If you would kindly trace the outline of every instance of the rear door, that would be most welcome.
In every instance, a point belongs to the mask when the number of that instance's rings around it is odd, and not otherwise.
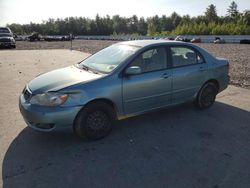
[[[173,104],[180,103],[193,98],[194,96],[198,91],[201,86],[207,79],[207,65],[204,58],[203,57],[197,50],[191,47],[187,46],[171,46],[170,49],[170,53],[172,65],[173,73],[173,87],[172,100]]]
[[[143,73],[136,75],[123,76],[123,101],[125,114],[129,114],[142,112],[168,105],[171,103],[172,70],[167,68],[167,51],[165,47],[156,47],[145,51],[138,55],[128,66],[139,66]]]

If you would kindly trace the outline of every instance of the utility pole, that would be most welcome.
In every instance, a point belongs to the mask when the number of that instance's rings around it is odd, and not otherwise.
[[[72,51],[72,40],[73,36],[71,32],[70,34],[69,37],[70,35],[71,46],[70,50]]]

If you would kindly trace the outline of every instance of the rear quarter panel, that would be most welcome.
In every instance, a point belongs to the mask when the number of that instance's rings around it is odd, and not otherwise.
[[[211,62],[209,67],[211,78],[217,80],[219,84],[219,92],[220,92],[227,88],[229,82],[228,67],[228,61],[226,60],[217,60],[215,57]]]
[[[229,81],[228,71],[228,67],[227,64],[229,63],[228,60],[224,59],[223,58],[219,59],[216,58],[207,51],[202,48],[196,46],[196,47],[203,55],[206,60],[207,65],[207,69],[206,73],[207,79],[206,81],[213,79],[218,81],[219,85],[219,92],[227,88]]]

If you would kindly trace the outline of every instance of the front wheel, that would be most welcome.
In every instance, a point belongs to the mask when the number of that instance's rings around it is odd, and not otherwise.
[[[208,83],[207,83],[202,87],[197,96],[195,103],[200,109],[205,109],[210,107],[214,104],[216,96],[218,92],[218,88],[217,87],[214,83],[210,82]]]
[[[110,105],[105,103],[106,102],[97,102],[88,105],[81,111],[79,113],[77,117],[75,122],[74,129],[75,133],[82,138],[86,138],[88,139],[95,140],[100,139],[106,136],[111,132],[112,128],[115,118],[115,114],[113,109]]]

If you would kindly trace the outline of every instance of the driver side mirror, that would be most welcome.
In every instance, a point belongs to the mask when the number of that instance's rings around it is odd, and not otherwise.
[[[132,67],[128,67],[125,71],[125,74],[128,75],[137,75],[142,73],[142,71],[140,67],[138,66],[130,66]]]

